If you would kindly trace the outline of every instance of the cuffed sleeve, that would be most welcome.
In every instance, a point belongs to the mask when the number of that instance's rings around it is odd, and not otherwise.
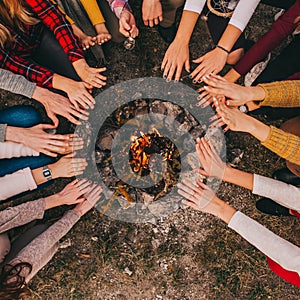
[[[296,272],[300,275],[300,248],[285,240],[275,234],[254,220],[240,212],[236,212],[229,223],[228,227],[234,230],[251,244],[261,251],[263,253],[276,262],[286,270]]]
[[[13,142],[2,142],[4,143],[0,143],[0,159],[7,158],[7,159],[15,157],[37,156],[40,154],[39,152],[35,151],[30,148],[27,147],[22,144],[17,143]]]
[[[270,126],[270,133],[267,139],[263,142],[261,144],[273,152],[291,162],[300,165],[300,139],[298,136],[288,133],[273,126]]]
[[[82,5],[86,11],[86,12],[88,15],[90,20],[94,26],[97,24],[104,23],[105,21],[100,9],[98,5],[96,0],[81,0]]]
[[[202,0],[187,0],[184,7],[184,10],[189,11],[195,12],[196,13],[201,14],[202,11],[205,5],[206,1]]]
[[[288,81],[283,81],[261,84],[257,85],[264,89],[265,93],[265,100],[258,102],[259,106],[285,107],[300,107],[300,80],[286,80]]]

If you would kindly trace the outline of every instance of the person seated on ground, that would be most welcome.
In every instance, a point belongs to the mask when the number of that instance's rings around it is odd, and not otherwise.
[[[75,180],[64,188],[61,192],[43,199],[32,201],[4,210],[0,212],[0,240],[1,238],[0,248],[1,258],[5,260],[2,264],[0,274],[0,299],[20,299],[26,295],[30,295],[30,291],[28,285],[29,282],[41,268],[47,264],[57,251],[59,247],[59,240],[68,233],[68,232],[81,217],[94,207],[94,206],[99,199],[102,191],[101,187],[84,180],[79,181]],[[6,232],[11,229],[28,223],[34,220],[43,218],[45,210],[61,205],[65,205],[77,204],[74,208],[66,212],[62,218],[50,226],[40,224],[30,229],[22,235],[11,245]]]
[[[67,120],[76,125],[80,125],[82,123],[78,119],[88,120],[89,112],[86,110],[79,107],[77,108],[70,103],[69,99],[66,98],[56,93],[54,93],[47,89],[38,86],[34,83],[27,80],[22,76],[0,68],[0,89],[3,89],[13,93],[22,95],[28,98],[34,99],[41,103],[44,107],[46,111],[47,115],[51,120],[55,128],[59,125],[59,121],[57,115],[64,116]]]
[[[154,27],[152,26],[157,26],[159,32],[164,41],[170,44],[174,39],[176,35],[177,28],[175,23],[176,13],[178,8],[184,5],[185,0],[142,0],[142,18],[145,26]]]
[[[300,288],[300,248],[283,239],[249,217],[238,211],[226,202],[219,199],[211,189],[198,179],[195,183],[185,179],[179,186],[178,193],[187,199],[183,203],[197,210],[214,215],[228,224],[228,226],[239,234],[250,243],[266,255],[270,269],[282,278]],[[254,174],[251,174],[225,166],[224,164],[211,145],[202,138],[198,143],[196,147],[203,170],[198,170],[202,175],[216,177],[248,189],[259,195],[272,198],[275,204],[279,203],[291,209],[295,209],[300,211],[300,202],[299,200],[300,192],[299,188],[268,178]],[[300,214],[293,210],[290,211],[295,214],[300,218]]]
[[[101,74],[106,68],[90,68],[84,59],[82,50],[79,45],[70,25],[56,5],[49,0],[28,0],[24,1],[18,0],[2,0],[0,4],[1,19],[0,24],[0,67],[6,69],[24,76],[31,81],[36,83],[40,86],[52,89],[61,90],[67,94],[72,104],[77,108],[81,106],[84,108],[93,108],[95,101],[89,92],[93,87],[100,88],[104,86],[106,77]]]
[[[0,192],[0,200],[4,200],[19,193],[35,189],[39,186],[53,179],[61,177],[70,177],[82,174],[87,165],[86,159],[78,158],[74,158],[73,152],[83,148],[83,140],[71,134],[63,135],[51,134],[44,131],[46,130],[53,129],[54,125],[45,124],[41,124],[41,117],[37,111],[31,106],[20,105],[8,108],[0,111],[0,183],[1,187]],[[58,154],[62,155],[66,155],[57,161]]]
[[[209,85],[204,89],[212,95],[220,95],[225,96],[225,104],[215,98],[214,103],[217,109],[217,115],[212,119],[217,119],[211,126],[221,126],[226,125],[225,131],[229,129],[236,131],[240,131],[249,133],[261,141],[263,145],[278,155],[286,159],[286,168],[281,169],[274,172],[273,177],[279,180],[295,185],[300,185],[300,115],[287,121],[279,129],[273,126],[269,126],[250,116],[241,112],[238,108],[234,107],[248,103],[255,100],[258,106],[287,107],[300,107],[300,80],[275,82],[273,83],[260,84],[254,87],[244,87],[230,82],[218,75],[204,76],[204,82]],[[197,104],[205,106],[209,104],[214,97],[208,99],[202,100]]]
[[[286,48],[284,48],[276,58],[268,63],[270,57],[268,54],[278,46],[283,41],[294,32],[300,30],[300,0],[296,0],[294,4],[274,22],[270,30],[261,37],[228,73],[223,77],[232,82],[236,81],[242,76],[246,76],[245,81],[245,85],[256,85],[259,83],[264,83],[281,80],[288,80],[291,75],[293,79],[300,79],[300,63],[298,58],[300,50],[300,35],[298,34],[294,35],[292,40]],[[266,58],[266,62],[262,61]]]
[[[253,42],[245,39],[243,32],[260,0],[223,1],[213,0],[203,0],[199,1],[195,0],[187,0],[184,9],[176,36],[174,40],[166,51],[161,67],[163,71],[163,75],[168,81],[174,77],[177,82],[180,78],[184,66],[186,72],[190,72],[189,48],[189,42],[193,32],[194,27],[201,12],[203,12],[205,18],[213,41],[215,45],[214,49],[192,61],[199,64],[190,75],[194,83],[201,82],[201,78],[206,74],[213,73],[217,74],[224,68],[225,64],[236,64],[243,55],[251,46]],[[294,0],[282,1],[282,7],[286,8],[293,4]],[[270,4],[274,2],[278,5],[278,1],[261,1]]]
[[[136,38],[139,32],[131,9],[127,1],[123,0],[113,1],[81,0],[70,1],[66,0],[58,0],[56,1],[67,14],[67,18],[72,25],[74,33],[79,39],[84,51],[96,45],[100,45],[112,39],[112,41],[119,43],[125,40],[126,37],[129,37],[129,32],[131,37]]]

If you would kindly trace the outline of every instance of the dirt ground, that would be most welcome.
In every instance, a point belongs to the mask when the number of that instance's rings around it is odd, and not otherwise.
[[[160,299],[279,299],[284,300],[300,298],[299,290],[282,280],[270,271],[267,265],[265,256],[214,217],[189,209],[179,210],[156,224],[133,224],[117,221],[101,215],[95,210],[84,216],[64,238],[63,243],[70,242],[71,246],[60,250],[47,266],[38,273],[30,284],[33,299],[99,299],[103,300]],[[137,41],[137,47],[132,51],[127,51],[120,45],[109,44],[106,50],[108,63],[108,86],[130,79],[148,76],[161,76],[160,64],[167,46],[161,39],[156,29],[145,28],[141,23],[139,11],[140,7],[136,5],[136,14],[140,27],[140,37]],[[229,202],[235,207],[281,236],[300,246],[299,223],[295,218],[284,217],[280,218],[260,214],[255,208],[255,201],[260,199],[246,190],[223,182],[218,193],[219,197]],[[245,153],[237,168],[271,177],[272,172],[284,165],[284,160],[262,147],[257,140],[246,134],[230,132],[226,137],[228,158],[234,149],[239,149]],[[257,39],[271,26],[275,10],[261,4],[246,31],[250,38]],[[200,20],[191,42],[191,57],[196,58],[212,47],[204,21]],[[54,184],[42,192],[5,202],[2,208],[38,197],[48,195],[61,189],[67,180],[57,180]],[[5,92],[0,92],[0,108],[21,103],[32,103],[31,101]],[[58,208],[46,213],[46,220],[53,221],[62,214],[64,208]],[[281,121],[272,122],[279,127]],[[66,127],[66,123],[62,122],[62,131]]]

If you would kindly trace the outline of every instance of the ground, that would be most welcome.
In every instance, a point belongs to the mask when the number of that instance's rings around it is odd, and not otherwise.
[[[155,224],[130,224],[110,219],[95,210],[85,215],[64,238],[62,242],[71,242],[71,246],[60,250],[47,266],[38,273],[30,284],[33,299],[129,299],[189,299],[193,300],[204,299],[299,299],[299,290],[282,280],[270,271],[267,265],[265,256],[216,218],[188,209],[180,210]],[[149,76],[161,76],[159,69],[162,58],[167,46],[161,39],[156,30],[142,27],[137,5],[137,16],[141,31],[136,48],[132,51],[127,51],[120,45],[110,45],[107,55],[108,65],[108,86],[133,78]],[[219,197],[229,202],[235,207],[253,218],[284,238],[300,246],[300,237],[294,233],[300,231],[298,219],[286,217],[279,218],[260,214],[255,208],[255,201],[260,198],[241,188],[223,182],[218,193]],[[234,149],[244,150],[244,155],[237,167],[243,170],[269,176],[278,168],[284,166],[284,160],[262,147],[257,140],[246,134],[230,132],[226,137],[228,158]],[[261,4],[247,31],[249,37],[256,39],[264,33],[272,22],[275,10]],[[191,55],[195,59],[211,47],[211,42],[203,21],[199,21],[197,29],[191,42]],[[58,180],[49,188],[41,192],[6,202],[2,208],[38,197],[48,195],[62,188],[66,181]],[[16,104],[32,102],[19,96],[1,92],[0,97],[0,108]],[[59,208],[46,214],[46,220],[53,221],[62,214],[63,209]],[[279,126],[282,121],[276,121],[275,125]],[[62,131],[67,126],[62,122]]]

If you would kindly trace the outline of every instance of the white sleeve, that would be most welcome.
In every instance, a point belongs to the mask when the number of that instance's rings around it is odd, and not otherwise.
[[[232,16],[229,22],[229,24],[233,25],[239,29],[243,32],[254,12],[260,1],[261,0],[240,0],[236,7]]]
[[[250,243],[271,259],[279,264],[280,266],[289,271],[297,272],[300,276],[300,248],[285,240],[275,234],[257,222],[240,212],[236,212],[229,223],[228,227],[234,230]]]
[[[8,198],[23,192],[36,189],[37,187],[36,183],[32,175],[30,168],[28,168],[30,167],[23,169],[11,174],[5,176],[0,178],[0,201],[5,200]]]
[[[205,0],[186,0],[184,8],[184,10],[191,11],[200,14],[202,11],[206,2]]]
[[[254,174],[253,194],[259,195],[265,197],[270,198],[281,205],[294,210],[300,211],[300,188],[285,183],[274,179]]]
[[[33,150],[27,147],[22,144],[6,141],[8,142],[0,142],[0,159],[6,158],[8,159],[14,157],[36,156],[39,156],[39,152]]]

